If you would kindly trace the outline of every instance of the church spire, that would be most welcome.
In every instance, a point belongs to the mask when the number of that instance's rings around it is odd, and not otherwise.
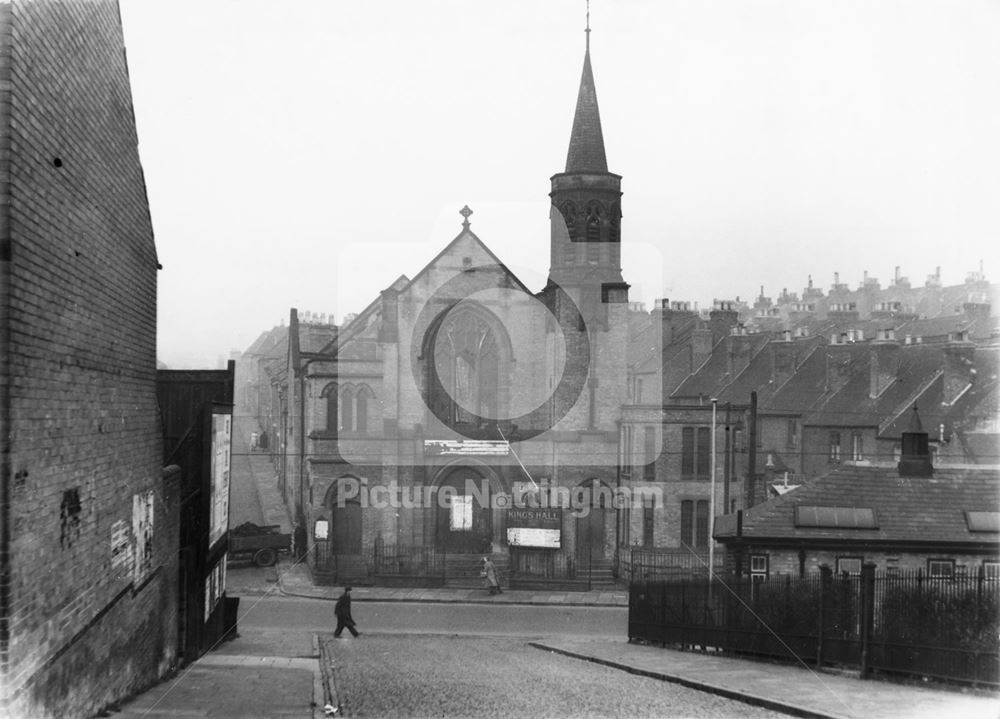
[[[586,35],[586,46],[583,71],[581,79],[566,165],[565,173],[607,173],[608,169],[590,55],[589,1],[588,1]]]
[[[573,289],[578,295],[597,293],[585,301],[603,303],[611,295],[627,297],[627,287],[622,278],[620,260],[621,176],[610,172],[608,168],[590,55],[589,40],[590,32],[588,3],[585,56],[565,170],[551,177],[552,225],[549,284]],[[574,302],[582,299],[574,295]]]

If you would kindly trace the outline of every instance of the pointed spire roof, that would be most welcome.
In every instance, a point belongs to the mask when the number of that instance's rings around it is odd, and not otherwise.
[[[588,20],[587,39],[587,46],[566,165],[565,173],[607,173],[608,169],[594,79],[591,64],[589,46],[589,22]]]

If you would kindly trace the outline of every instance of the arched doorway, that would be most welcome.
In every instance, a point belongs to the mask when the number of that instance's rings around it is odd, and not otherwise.
[[[444,492],[450,496],[450,502],[439,501],[435,503],[435,543],[438,549],[451,554],[489,553],[492,540],[492,518],[489,483],[480,471],[470,467],[459,467],[450,471],[438,486],[439,499]]]
[[[608,517],[612,515],[608,503],[610,488],[595,478],[581,483],[580,487],[587,490],[586,512],[580,512],[575,521],[575,559],[578,567],[589,566],[592,562],[604,559]]]
[[[361,505],[353,498],[346,501],[339,501],[338,485],[344,481],[353,482],[360,481],[353,477],[343,477],[329,489],[325,503],[330,510],[331,524],[328,536],[328,550],[330,555],[357,555],[361,553],[362,547],[363,518]]]

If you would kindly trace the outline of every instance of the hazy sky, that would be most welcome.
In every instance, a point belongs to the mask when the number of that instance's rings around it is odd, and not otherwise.
[[[460,207],[471,205],[473,230],[530,288],[541,289],[548,269],[548,178],[564,168],[584,49],[585,0],[473,1],[202,0],[194,5],[159,0],[120,0],[139,137],[159,256],[159,358],[172,367],[212,367],[232,349],[243,350],[263,331],[287,319],[290,307],[342,316],[360,310],[399,274],[413,275],[461,230]],[[867,271],[887,286],[896,266],[917,285],[940,266],[945,284],[958,284],[983,261],[988,279],[1000,280],[996,243],[1000,234],[1000,1],[758,0],[593,0],[591,51],[610,171],[623,175],[623,270],[636,301],[662,297],[708,304],[714,299],[801,292],[809,274],[827,291],[835,273],[854,288]]]

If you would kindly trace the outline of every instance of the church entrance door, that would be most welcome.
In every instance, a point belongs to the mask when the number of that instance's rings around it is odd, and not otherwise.
[[[332,514],[331,553],[341,555],[360,554],[362,542],[362,515],[360,503],[355,502],[347,502],[342,506],[333,506]]]
[[[492,536],[492,523],[489,498],[489,489],[486,481],[476,470],[460,469],[452,472],[439,486],[439,499],[444,491],[450,495],[450,502],[439,501],[436,506],[436,543],[438,548],[447,553],[455,554],[488,553]]]

